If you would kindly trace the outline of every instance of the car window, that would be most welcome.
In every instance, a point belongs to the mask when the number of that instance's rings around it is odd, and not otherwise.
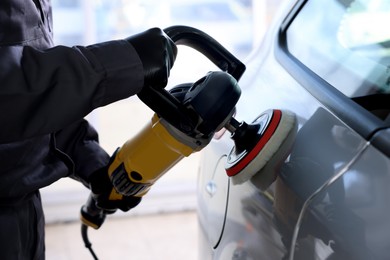
[[[369,110],[382,119],[386,119],[390,106],[390,30],[386,27],[390,22],[390,1],[384,0],[326,0],[306,1],[299,13],[289,26],[286,33],[288,51],[302,63],[321,78],[350,98]],[[383,114],[378,110],[386,110]]]

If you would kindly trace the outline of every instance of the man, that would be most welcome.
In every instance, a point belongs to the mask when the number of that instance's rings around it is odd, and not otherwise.
[[[58,46],[53,48],[51,7],[49,0],[0,0],[0,191],[0,259],[44,259],[44,221],[39,193],[39,189],[52,183],[63,177],[73,177],[92,189],[95,184],[90,181],[92,176],[98,186],[112,186],[108,179],[106,183],[98,183],[107,179],[95,175],[105,174],[104,168],[110,159],[107,153],[99,146],[97,133],[83,118],[94,109],[138,93],[144,85],[165,86],[178,49],[160,29],[155,28],[122,40],[106,42],[85,47],[71,47]],[[139,204],[139,199],[125,198],[114,203],[107,200],[108,194],[97,194],[98,205],[107,205],[108,209],[118,208],[125,211]]]

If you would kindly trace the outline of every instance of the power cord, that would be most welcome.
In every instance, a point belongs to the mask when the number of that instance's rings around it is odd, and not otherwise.
[[[88,236],[88,226],[84,224],[82,224],[81,227],[81,232],[85,247],[89,250],[92,255],[94,260],[98,260],[98,259],[95,253],[92,248],[92,243],[89,241]]]

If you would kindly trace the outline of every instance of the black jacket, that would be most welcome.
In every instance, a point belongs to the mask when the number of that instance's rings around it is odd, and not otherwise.
[[[97,133],[83,118],[94,109],[135,94],[140,90],[143,84],[143,75],[142,64],[133,47],[125,40],[112,41],[85,47],[69,47],[61,46],[53,47],[51,6],[49,0],[0,0],[0,155],[0,203],[12,203],[42,187],[46,186],[63,177],[69,176],[82,180],[85,185],[90,173],[107,163],[108,155],[99,145]]]

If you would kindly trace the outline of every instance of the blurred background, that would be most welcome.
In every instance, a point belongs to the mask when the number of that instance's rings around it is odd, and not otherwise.
[[[124,38],[152,27],[165,28],[174,25],[185,25],[192,26],[207,33],[217,40],[238,58],[244,62],[254,47],[259,45],[270,21],[281,0],[91,0],[52,0],[55,44],[68,46],[93,44],[99,42]],[[183,160],[157,182],[138,207],[126,213],[119,212],[109,218],[100,230],[90,232],[90,238],[100,259],[196,259],[197,240],[196,205],[196,183],[199,157],[202,154],[194,154]],[[85,203],[89,193],[82,185],[70,179],[65,178],[42,190],[47,229],[47,259],[93,259],[83,246],[80,233],[79,212],[81,205]],[[134,96],[96,110],[86,117],[100,132],[100,142],[110,155],[127,140],[133,137],[151,117],[153,112]],[[177,59],[171,73],[167,88],[186,82],[194,82],[210,71],[219,69],[199,53],[185,46],[179,46]]]

